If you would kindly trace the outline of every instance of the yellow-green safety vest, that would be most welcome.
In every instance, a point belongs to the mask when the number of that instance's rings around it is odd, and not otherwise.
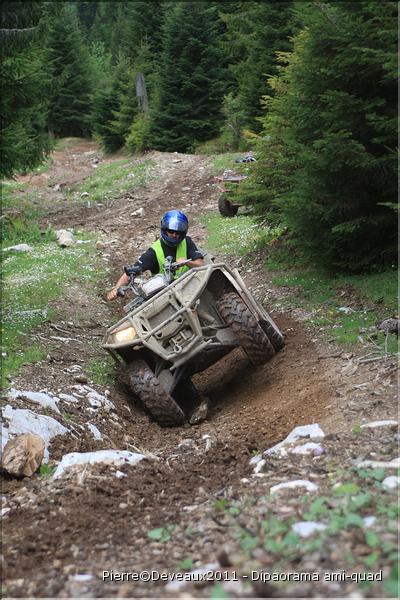
[[[165,274],[164,267],[165,258],[163,249],[161,243],[160,239],[152,244],[151,248],[155,251],[159,267],[159,273]],[[183,239],[177,247],[176,254],[176,261],[179,259],[187,259],[187,244],[186,239]],[[176,277],[180,276],[184,273],[189,270],[189,266],[185,265],[176,271]]]

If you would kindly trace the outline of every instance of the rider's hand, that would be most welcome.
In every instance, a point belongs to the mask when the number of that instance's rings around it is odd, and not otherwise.
[[[106,296],[109,301],[115,300],[117,297],[117,288],[113,288],[112,290],[108,292]]]
[[[184,258],[179,258],[175,260],[177,261],[176,262],[180,263],[185,261],[188,259]]]

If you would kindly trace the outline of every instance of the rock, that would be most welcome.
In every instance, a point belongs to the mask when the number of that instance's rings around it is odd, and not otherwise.
[[[14,409],[11,405],[6,405],[2,410],[2,418],[8,421],[8,429],[5,425],[2,430],[2,443],[6,443],[8,437],[14,434],[28,433],[32,433],[41,437],[45,443],[44,462],[48,461],[48,452],[47,447],[51,440],[54,436],[66,434],[69,430],[52,417],[37,414],[30,410],[26,409]]]
[[[82,192],[80,196],[82,197],[80,198],[89,197],[89,193],[87,192]]]
[[[352,362],[354,361],[350,360],[349,360],[348,364],[341,369],[341,371],[342,375],[349,376],[353,375],[358,369],[358,365]]]
[[[146,457],[143,454],[135,453],[129,451],[107,450],[99,450],[101,451],[82,453],[70,453],[64,456],[58,466],[53,476],[53,479],[57,479],[63,476],[66,470],[67,470],[74,466],[91,465],[101,463],[109,465],[115,465],[119,466],[127,464],[132,465],[136,464]]]
[[[385,478],[382,482],[384,489],[388,491],[393,490],[399,487],[400,485],[400,477],[398,476],[390,476]]]
[[[143,218],[145,215],[145,211],[143,207],[140,207],[131,213],[131,216],[135,218]]]
[[[323,431],[318,424],[314,423],[315,424],[295,427],[291,432],[283,441],[272,447],[264,452],[265,455],[268,455],[282,452],[282,456],[286,456],[287,452],[284,446],[301,438],[320,439],[326,437]]]
[[[176,159],[172,160],[172,163],[175,164],[182,162],[182,159]]]
[[[195,410],[190,417],[189,420],[190,425],[193,425],[198,424],[205,420],[207,418],[209,407],[209,402],[207,398],[205,398]]]
[[[62,229],[55,232],[57,237],[58,242],[61,247],[69,247],[75,244],[75,239],[72,231]]]
[[[255,465],[262,460],[262,455],[260,454],[258,454],[250,458],[249,463],[251,465]]]
[[[60,414],[60,411],[56,403],[59,401],[59,398],[50,396],[49,394],[42,392],[21,391],[11,388],[9,394],[9,399],[25,399],[32,402],[40,405],[45,408],[49,408]]]
[[[362,467],[379,468],[391,468],[396,469],[400,468],[400,458],[396,458],[391,461],[382,461],[368,460],[362,461],[356,465],[357,467],[358,468]]]
[[[81,374],[74,376],[74,380],[78,383],[80,383],[84,384],[88,383],[88,379],[85,375]]]
[[[92,434],[95,439],[102,439],[102,435],[98,428],[94,425],[90,423],[87,423],[86,425]]]
[[[398,421],[391,419],[387,420],[377,421],[375,421],[360,425],[361,429],[368,428],[376,428],[385,426],[389,426],[398,425]]]
[[[324,530],[327,526],[325,524],[313,521],[301,521],[293,524],[291,529],[301,537],[306,538],[312,535],[316,532]]]
[[[106,248],[106,244],[100,240],[97,240],[95,244],[95,248],[98,250],[100,250]]]
[[[317,485],[307,480],[294,480],[289,482],[284,482],[271,487],[270,492],[272,494],[277,492],[283,490],[289,489],[306,488],[307,491],[312,492],[316,491],[319,487]]]
[[[266,460],[264,459],[260,459],[262,460],[258,461],[254,469],[254,473],[258,474],[259,473],[263,470],[264,465],[266,464]]]
[[[35,249],[27,244],[21,243],[23,244],[19,244],[9,247],[3,248],[3,252],[9,252],[11,251],[24,253],[22,252],[31,252]]]
[[[375,524],[376,520],[376,517],[374,516],[366,516],[368,517],[364,517],[363,519],[365,527],[370,527]]]
[[[87,394],[87,398],[89,403],[92,407],[97,408],[101,407],[107,412],[113,409],[115,410],[115,407],[113,403],[103,395],[100,394],[94,390],[88,387],[89,391]]]
[[[2,459],[2,468],[11,475],[19,477],[25,476],[30,477],[38,470],[42,462],[44,456],[45,444],[44,440],[40,436],[30,433],[25,433],[17,436],[7,442],[4,448]]]
[[[378,330],[385,332],[385,334],[393,333],[397,336],[399,335],[400,325],[400,320],[397,316],[396,318],[388,318],[382,321],[377,327]]]
[[[60,191],[61,187],[61,185],[60,184],[56,184],[53,188],[53,191],[57,192]]]
[[[320,445],[316,443],[312,442],[308,442],[308,443],[296,446],[290,449],[289,448],[289,452],[293,454],[305,455],[312,454],[316,456],[320,455],[324,453],[324,448]]]

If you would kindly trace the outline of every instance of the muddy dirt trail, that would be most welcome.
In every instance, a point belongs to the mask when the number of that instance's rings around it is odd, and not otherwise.
[[[210,504],[223,497],[227,489],[239,498],[252,471],[248,458],[280,441],[296,426],[318,422],[328,434],[346,428],[354,415],[348,409],[349,390],[366,381],[383,394],[387,378],[393,377],[393,364],[382,377],[374,365],[361,368],[349,378],[343,378],[342,371],[348,360],[336,349],[326,345],[303,326],[299,312],[274,312],[273,303],[279,293],[271,288],[268,276],[255,256],[243,260],[234,259],[251,291],[270,311],[285,335],[286,347],[263,367],[251,366],[238,350],[197,378],[197,385],[212,399],[209,419],[194,427],[160,428],[137,406],[122,383],[105,390],[86,379],[82,381],[112,400],[114,411],[87,413],[83,403],[73,410],[74,435],[59,436],[50,447],[50,460],[57,461],[68,452],[113,448],[143,451],[150,457],[134,468],[122,468],[123,477],[110,476],[108,467],[97,467],[83,478],[67,477],[53,481],[36,477],[17,481],[5,478],[2,490],[12,509],[4,521],[5,555],[3,565],[7,595],[14,597],[144,597],[175,596],[177,592],[168,592],[159,582],[151,583],[102,581],[102,571],[172,570],[190,554],[194,566],[217,561],[226,540],[224,527],[215,522],[196,529]],[[118,280],[122,265],[131,263],[156,239],[160,218],[167,209],[183,209],[190,221],[189,233],[201,248],[206,248],[206,231],[199,217],[216,209],[218,193],[210,173],[210,159],[204,156],[156,153],[133,159],[131,164],[150,159],[153,176],[147,186],[102,203],[67,197],[68,188],[89,175],[104,160],[94,142],[77,142],[71,147],[56,153],[46,175],[29,181],[47,211],[41,224],[93,231],[99,242],[99,258],[110,271],[103,292],[91,297],[83,287],[72,286],[59,302],[63,315],[62,321],[50,321],[38,334],[48,350],[47,359],[33,366],[25,365],[12,384],[18,389],[73,394],[80,382],[73,365],[79,365],[84,372],[87,360],[98,355],[102,332],[123,313],[120,303],[105,303],[104,292]],[[149,537],[147,532],[172,526],[173,542]],[[83,432],[83,426],[88,417],[104,434],[101,440]],[[365,416],[373,418],[380,414],[380,407],[371,398],[364,404]],[[65,347],[51,338],[56,334],[70,338]],[[145,217],[132,218],[132,212],[142,206]],[[209,597],[210,592],[197,587],[192,594]],[[73,317],[81,313],[79,324]],[[304,467],[298,465],[300,479]],[[22,399],[20,406],[31,406]]]

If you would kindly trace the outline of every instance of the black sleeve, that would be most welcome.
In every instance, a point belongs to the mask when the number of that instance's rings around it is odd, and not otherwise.
[[[187,258],[194,260],[204,257],[202,252],[198,249],[192,239],[188,236],[186,236],[187,248]]]
[[[147,270],[151,271],[153,275],[158,273],[159,271],[158,261],[157,260],[155,251],[151,248],[147,249],[134,264],[134,266],[140,266],[142,272]]]

